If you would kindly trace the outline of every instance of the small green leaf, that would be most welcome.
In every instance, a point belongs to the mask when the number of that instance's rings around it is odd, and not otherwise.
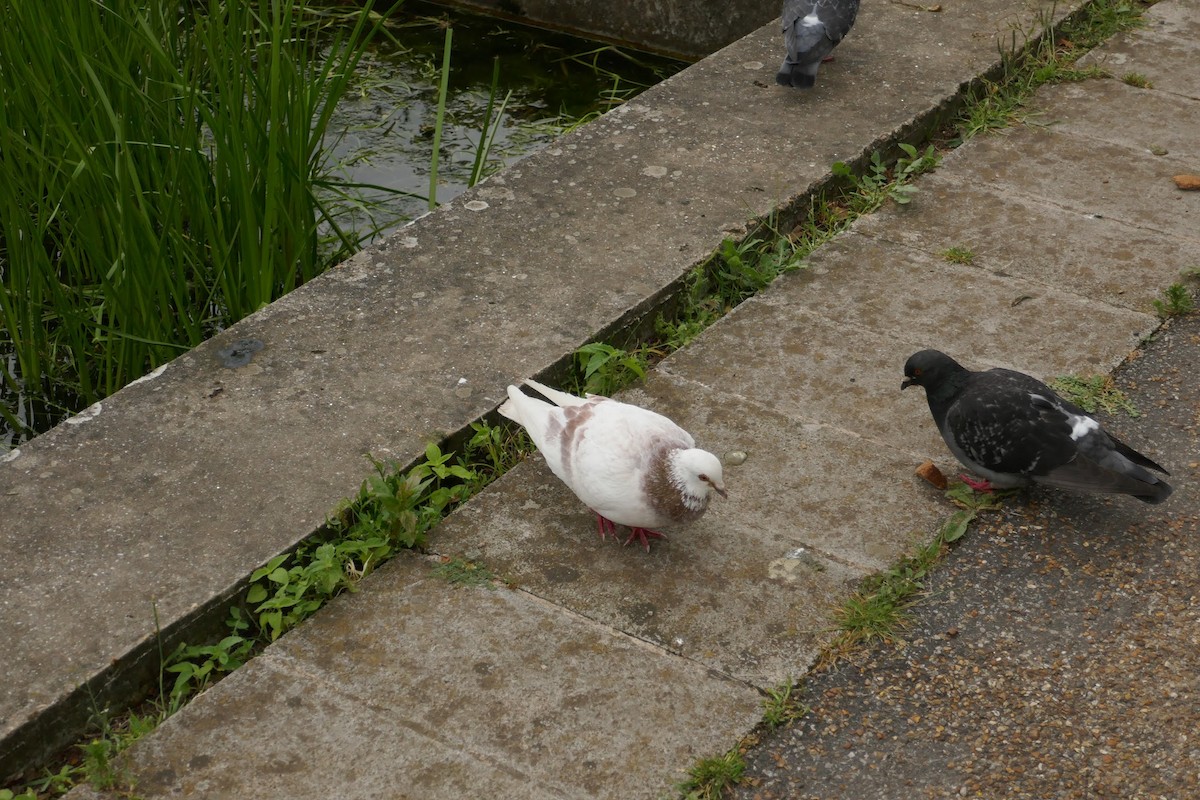
[[[288,557],[287,553],[273,558],[265,565],[252,573],[250,581],[254,582],[276,570]]]
[[[260,584],[254,584],[247,593],[246,601],[247,603],[254,604],[260,603],[267,598],[268,593],[265,587]]]
[[[943,541],[948,543],[956,541],[962,537],[966,532],[971,521],[975,519],[977,512],[970,510],[961,510],[954,513],[942,528],[940,533],[940,537]]]
[[[945,497],[955,504],[965,509],[974,509],[977,504],[975,493],[965,482],[959,481],[953,481],[945,492]]]

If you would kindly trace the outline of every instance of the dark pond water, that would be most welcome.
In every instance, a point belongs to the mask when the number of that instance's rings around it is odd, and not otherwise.
[[[437,200],[444,203],[469,187],[486,129],[488,143],[482,173],[490,174],[549,143],[565,130],[584,122],[685,67],[686,63],[558,34],[527,28],[426,4],[407,3],[387,29],[394,42],[382,35],[360,66],[356,95],[340,105],[341,118],[335,129],[340,138],[330,143],[333,157],[344,165],[342,172],[349,180],[408,192],[410,197],[389,199],[387,210],[410,219],[427,211],[433,141],[446,27],[452,28],[450,79],[439,150]],[[493,75],[499,78],[493,93]]]

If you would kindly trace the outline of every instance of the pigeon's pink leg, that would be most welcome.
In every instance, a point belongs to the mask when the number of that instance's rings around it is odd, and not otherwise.
[[[976,480],[965,474],[960,474],[959,477],[963,482],[973,490],[985,493],[993,493],[995,490],[987,479]]]
[[[653,530],[637,527],[631,528],[630,536],[623,542],[623,546],[626,546],[636,538],[643,546],[646,552],[649,553],[650,549],[648,538],[655,538],[666,539],[667,537],[659,532]]]
[[[616,525],[610,520],[604,517],[597,512],[592,513],[596,513],[598,532],[602,540],[605,540],[607,534],[612,533],[616,539]]]
[[[833,55],[829,55],[823,58],[822,57],[821,63],[825,63],[832,62],[836,59]]]

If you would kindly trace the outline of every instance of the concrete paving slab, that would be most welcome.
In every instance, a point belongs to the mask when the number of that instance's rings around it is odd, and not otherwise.
[[[562,787],[548,784],[510,764],[477,753],[440,735],[440,730],[413,723],[406,707],[389,707],[308,674],[277,658],[263,656],[216,689],[196,698],[178,724],[174,719],[129,753],[126,776],[136,782],[136,795],[141,798],[198,797],[220,800],[325,796],[349,798],[401,798],[405,800],[472,796],[562,798]]]
[[[900,391],[904,363],[910,354],[930,345],[917,338],[907,339],[836,321],[806,309],[798,295],[768,300],[781,289],[778,285],[735,309],[715,327],[662,363],[662,370],[717,390],[743,395],[795,420],[822,423],[878,443],[875,447],[893,447],[915,459],[908,472],[927,454],[939,457],[946,448],[930,421],[925,402],[915,403]]]
[[[735,449],[751,455],[738,469],[738,481],[756,490],[726,509],[767,530],[794,531],[805,545],[844,561],[876,569],[892,565],[917,538],[932,530],[946,510],[912,494],[912,487],[922,485],[909,472],[915,465],[907,452],[894,451],[825,423],[813,424],[791,419],[774,410],[775,397],[750,382],[713,391],[697,381],[664,375],[622,395],[630,402],[657,408],[692,431],[703,431],[706,438],[740,444]]]
[[[1178,94],[1194,99],[1200,99],[1200,73],[1195,67],[1200,61],[1200,5],[1194,0],[1162,0],[1149,8],[1143,15],[1146,26],[1116,36],[1080,59],[1081,66],[1097,64],[1119,79],[1130,72],[1141,74],[1150,80],[1156,90]]]
[[[654,374],[643,389],[621,393],[621,399],[658,410],[702,436],[698,444],[720,454],[739,451],[749,454],[744,464],[727,468],[728,501],[717,501],[699,522],[653,543],[651,553],[598,539],[593,515],[548,471],[539,455],[511,471],[441,525],[431,546],[436,552],[478,559],[531,593],[764,689],[803,673],[831,632],[831,610],[867,572],[890,563],[920,534],[928,532],[947,512],[914,490],[913,459],[845,435],[841,431],[788,418],[733,393],[720,393],[672,376]]]
[[[1112,369],[1157,323],[1152,316],[1103,305],[1069,293],[968,266],[950,264],[925,252],[897,246],[852,231],[823,246],[808,259],[809,268],[785,275],[758,298],[764,303],[780,307],[798,306],[842,324],[906,342],[915,342],[960,354],[973,354],[987,364],[1013,367],[1040,376]],[[767,387],[777,380],[790,385],[792,379],[773,366],[756,375],[754,384]],[[885,441],[910,450],[915,443],[901,430]],[[891,374],[902,375],[903,359]],[[903,211],[892,211],[902,225]]]
[[[1169,156],[1178,160],[1200,161],[1200,102],[1158,90],[1133,87],[1118,80],[1091,80],[1047,86],[1036,94],[1032,107],[1042,112],[1035,123],[1050,126],[1056,132],[1092,138],[1158,156]],[[1121,125],[1112,124],[1112,109],[1121,108],[1125,117]]]
[[[762,715],[756,690],[545,603],[521,591],[456,586],[430,575],[429,561],[405,555],[375,572],[358,593],[341,597],[316,617],[202,696],[129,752],[129,767],[140,797],[202,796],[208,798],[288,797],[393,798],[531,797],[660,798],[698,757],[723,750]]]
[[[1012,129],[1007,135],[977,137],[968,148],[960,148],[947,156],[945,165],[968,180],[1002,193],[1019,194],[1083,213],[1111,218],[1152,230],[1200,241],[1200,193],[1178,191],[1171,176],[1195,170],[1192,162],[1168,156],[1154,156],[1148,152],[1040,128],[1025,126]]]
[[[919,179],[919,192],[903,211],[873,215],[863,219],[854,227],[858,233],[921,250],[940,260],[949,247],[966,247],[974,254],[972,266],[1002,277],[1011,277],[1044,288],[1051,288],[1134,311],[1153,313],[1152,301],[1161,297],[1162,288],[1177,280],[1179,271],[1195,260],[1196,242],[1107,218],[1064,208],[1011,191],[980,187],[975,179],[948,168]]]

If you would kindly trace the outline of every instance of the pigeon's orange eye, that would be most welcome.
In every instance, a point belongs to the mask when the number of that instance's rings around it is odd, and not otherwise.
[[[913,377],[917,377],[921,375],[922,373],[922,369],[920,368],[913,368],[912,373]]]
[[[710,480],[708,476],[704,474],[699,474],[699,479],[706,482],[710,482]]]

